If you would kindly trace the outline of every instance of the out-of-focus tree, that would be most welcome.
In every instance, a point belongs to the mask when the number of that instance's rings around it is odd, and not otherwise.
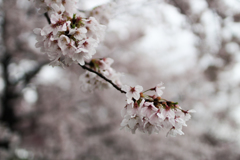
[[[21,0],[7,0],[0,1],[1,9],[1,37],[0,41],[1,63],[0,89],[1,93],[0,120],[0,159],[47,159],[51,160],[100,159],[191,159],[231,159],[235,160],[240,158],[238,150],[240,140],[239,133],[239,79],[239,54],[240,32],[239,25],[240,3],[236,0],[137,0],[131,0],[127,1],[115,0],[110,13],[110,18],[104,41],[97,47],[97,53],[94,58],[110,57],[115,60],[114,67],[120,72],[126,73],[122,79],[123,83],[131,85],[141,84],[145,88],[151,88],[162,80],[166,86],[163,97],[176,101],[184,108],[189,109],[194,108],[197,112],[189,123],[189,127],[183,129],[186,135],[176,138],[165,138],[165,133],[149,136],[138,133],[134,135],[130,133],[118,130],[121,121],[120,110],[125,106],[125,96],[114,89],[102,90],[97,90],[89,95],[81,91],[79,77],[84,71],[77,65],[64,68],[47,66],[49,62],[47,57],[34,47],[36,35],[32,32],[34,28],[43,28],[48,22],[44,15],[38,14],[32,3]],[[88,11],[102,2],[98,1],[84,1],[80,0],[78,8],[83,11]]]

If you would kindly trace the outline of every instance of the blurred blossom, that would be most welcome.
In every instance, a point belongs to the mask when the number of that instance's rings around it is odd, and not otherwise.
[[[23,159],[28,159],[29,158],[29,154],[28,151],[27,151],[23,149],[16,149],[15,152],[18,158]]]
[[[28,103],[32,104],[36,102],[38,98],[38,96],[36,90],[35,90],[31,88],[26,88],[23,90],[24,94],[24,98]]]

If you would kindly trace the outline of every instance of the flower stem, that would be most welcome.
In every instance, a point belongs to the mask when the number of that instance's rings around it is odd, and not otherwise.
[[[116,89],[122,93],[126,94],[127,93],[120,88],[120,87],[115,84],[110,80],[100,73],[90,68],[85,65],[81,65],[79,63],[79,67],[80,66],[85,70],[89,70],[88,71],[96,74],[103,79],[109,83]]]

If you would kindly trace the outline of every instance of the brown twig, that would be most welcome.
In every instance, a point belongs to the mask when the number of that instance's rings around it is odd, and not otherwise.
[[[51,21],[49,16],[47,12],[45,13],[44,14],[44,15],[46,18],[49,24],[51,24]]]
[[[85,70],[89,70],[88,71],[96,74],[103,79],[109,83],[116,89],[122,93],[126,94],[126,92],[124,91],[110,80],[100,73],[90,68],[89,69],[86,65],[82,65],[78,64]]]

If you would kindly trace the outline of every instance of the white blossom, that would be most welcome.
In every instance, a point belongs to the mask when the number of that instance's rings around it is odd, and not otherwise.
[[[166,107],[168,108],[163,109],[165,108],[161,108],[161,112],[163,116],[164,117],[170,119],[174,119],[175,115],[174,109],[173,111],[170,107]]]
[[[148,118],[153,114],[157,112],[159,110],[154,106],[153,102],[145,102],[143,105],[142,110],[141,108],[141,112],[142,116],[148,117]]]
[[[138,100],[140,97],[140,93],[143,89],[143,87],[138,85],[134,87],[131,87],[127,85],[123,85],[122,88],[122,90],[126,92],[127,102],[130,103],[132,102],[132,98],[135,98],[133,99]]]
[[[69,31],[70,29],[69,34],[69,35],[73,35],[73,37],[79,40],[85,39],[86,37],[87,29],[83,27],[78,28],[76,27],[73,29],[72,30],[70,26],[69,29],[70,27]]]
[[[87,21],[86,19],[85,27],[86,27],[88,31],[88,35],[90,35],[97,40],[100,41],[104,39],[104,35],[106,27],[106,26],[99,24],[97,20],[93,17],[90,17]]]
[[[89,15],[94,17],[100,24],[104,24],[104,25],[108,24],[110,19],[112,15],[113,10],[114,12],[115,3],[113,2],[109,2],[111,3],[107,3],[100,6],[95,7],[92,11],[90,11]]]
[[[160,96],[158,97],[162,96],[163,92],[162,90],[166,88],[164,87],[162,82],[158,84],[157,85],[155,88],[155,89],[157,96]]]
[[[181,129],[177,129],[174,127],[172,127],[167,134],[167,136],[169,136],[176,137],[178,133],[180,135],[184,135],[184,134]]]
[[[121,88],[128,93],[126,93],[127,99],[127,105],[123,109],[121,113],[122,117],[124,118],[121,124],[121,129],[125,128],[125,129],[134,133],[138,130],[141,132],[149,134],[158,133],[162,130],[167,130],[167,136],[183,135],[182,127],[187,126],[186,122],[191,116],[189,115],[195,111],[193,110],[184,111],[180,106],[173,102],[167,101],[159,97],[147,95],[144,95],[146,91],[142,93],[141,99],[140,96],[140,92],[143,90],[141,86],[139,87],[132,87],[125,85]],[[148,91],[153,90],[152,88]],[[134,101],[131,99],[134,98]],[[161,84],[157,86],[161,86]]]

